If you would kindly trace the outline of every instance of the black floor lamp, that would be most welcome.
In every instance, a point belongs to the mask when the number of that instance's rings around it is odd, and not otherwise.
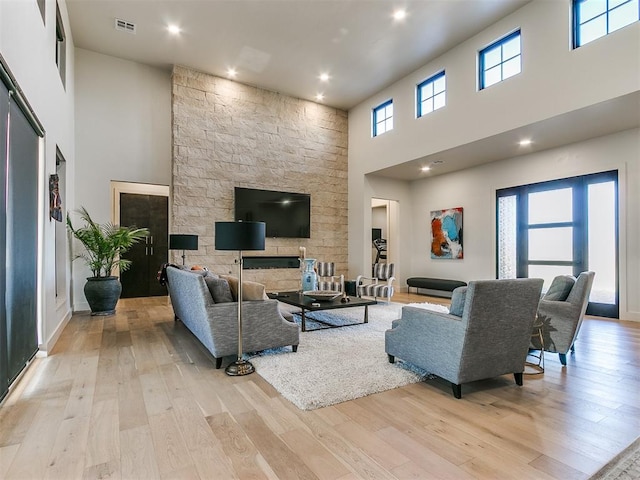
[[[236,362],[229,365],[225,370],[228,375],[235,376],[247,375],[256,371],[251,363],[242,359],[243,352],[242,341],[242,277],[243,263],[242,250],[265,250],[265,238],[266,224],[263,222],[215,222],[215,250],[239,250],[239,267],[237,300],[238,304],[237,310],[238,324],[238,353]]]
[[[170,234],[169,239],[169,250],[182,250],[182,265],[185,265],[185,250],[198,250],[198,235],[180,234]]]

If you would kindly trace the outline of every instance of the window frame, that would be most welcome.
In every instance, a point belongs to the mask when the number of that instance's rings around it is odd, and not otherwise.
[[[588,210],[587,191],[589,185],[611,181],[615,182],[615,276],[615,304],[588,303],[587,314],[615,318],[619,318],[620,243],[619,238],[620,232],[619,189],[620,182],[618,169],[600,172],[499,189],[495,191],[495,276],[500,279],[500,214],[498,206],[500,197],[516,196],[517,223],[516,230],[516,278],[529,278],[529,265],[556,266],[564,266],[572,268],[574,277],[589,268],[588,249]],[[561,227],[571,227],[573,231],[573,257],[572,261],[533,260],[529,259],[528,234],[530,230]],[[571,187],[573,195],[573,217],[571,221],[530,224],[528,216],[528,194]]]
[[[447,91],[446,86],[446,70],[442,70],[432,75],[421,82],[416,86],[416,118],[420,118],[426,115],[446,106],[446,95]],[[422,111],[422,105],[425,100],[431,98],[435,98],[435,96],[441,94],[439,93],[444,93],[445,97],[445,103],[441,107],[435,108],[428,112],[424,113]],[[445,84],[444,90],[440,92],[434,93],[429,97],[425,99],[422,96],[422,89],[430,83],[434,83],[441,78],[444,78]]]
[[[519,56],[520,58],[520,74],[522,71],[522,38],[521,29],[519,28],[495,41],[483,48],[478,53],[478,89],[479,91],[502,82],[507,79],[503,78],[502,65],[508,61]],[[485,63],[485,53],[493,49],[498,46],[501,46],[516,37],[519,37],[520,43],[520,49],[518,55],[511,57],[506,60],[502,58],[502,52],[501,55],[501,60],[499,64],[501,67],[501,80],[488,86],[485,86],[485,82],[484,75],[485,71],[484,67]],[[517,75],[516,74],[506,78],[510,78]]]
[[[589,0],[572,0],[571,4],[572,8],[572,48],[575,49],[604,37],[618,30],[609,31],[609,15],[612,10],[615,10],[629,3],[636,2],[639,0],[628,0],[611,8],[609,6],[611,0],[606,0],[606,10],[601,14],[591,18],[585,24],[598,18],[604,15],[606,22],[606,32],[605,34],[590,41],[585,44],[581,43],[580,38],[580,27],[584,24],[580,24],[579,11],[579,5]],[[626,26],[630,25],[640,20],[640,14],[639,18]]]
[[[378,132],[378,123],[382,123],[378,121],[378,113],[384,109],[386,112],[386,107],[393,104],[393,98],[392,98],[380,104],[372,109],[372,137],[374,138],[378,136],[388,132],[393,129],[393,125],[391,129],[387,129],[383,132]],[[390,117],[385,117],[382,122],[386,122],[389,118],[393,119],[393,112]]]
[[[56,64],[63,86],[66,87],[66,47],[67,49],[66,35],[63,21],[58,2],[56,2],[56,34],[55,57]]]

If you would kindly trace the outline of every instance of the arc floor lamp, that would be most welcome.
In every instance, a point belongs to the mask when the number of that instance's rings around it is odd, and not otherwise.
[[[242,250],[265,250],[265,238],[266,224],[263,222],[215,222],[215,250],[235,250],[239,251],[239,265],[237,302],[238,336],[238,349],[237,360],[226,368],[225,371],[228,375],[235,376],[247,375],[256,371],[251,363],[242,359],[243,352],[242,341],[242,277],[243,263]]]

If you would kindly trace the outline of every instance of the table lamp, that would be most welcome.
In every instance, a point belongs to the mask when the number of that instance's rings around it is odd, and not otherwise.
[[[247,375],[256,371],[250,362],[243,360],[242,333],[242,277],[243,263],[242,250],[265,250],[265,240],[266,224],[263,222],[215,222],[215,250],[237,250],[239,253],[239,267],[237,301],[238,303],[237,311],[238,327],[238,349],[237,360],[226,368],[225,371],[228,375],[235,376]]]
[[[169,250],[182,250],[182,265],[185,266],[185,250],[198,250],[198,235],[178,234],[170,234],[169,239]]]

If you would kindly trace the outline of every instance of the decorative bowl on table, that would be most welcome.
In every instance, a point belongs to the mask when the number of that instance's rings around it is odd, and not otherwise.
[[[337,291],[321,290],[315,290],[313,291],[303,291],[303,295],[307,296],[317,301],[329,301],[334,299],[342,295],[342,292]]]

